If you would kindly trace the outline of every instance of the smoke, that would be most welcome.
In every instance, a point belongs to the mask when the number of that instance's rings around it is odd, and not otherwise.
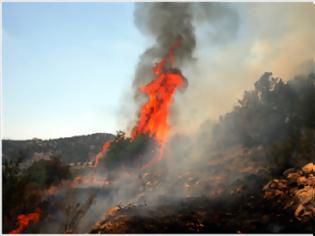
[[[188,79],[190,83],[185,93],[177,94],[180,98],[173,101],[170,120],[173,134],[167,145],[163,161],[155,164],[152,168],[140,173],[138,169],[131,169],[132,175],[128,175],[122,170],[116,172],[109,192],[97,195],[96,204],[91,207],[82,225],[89,226],[103,215],[105,210],[118,204],[126,205],[130,203],[138,204],[159,205],[162,195],[176,201],[187,197],[204,195],[209,196],[223,189],[224,195],[220,198],[229,197],[227,192],[239,187],[236,182],[246,182],[248,188],[251,179],[257,180],[252,175],[264,168],[267,163],[264,151],[258,148],[249,151],[240,146],[220,152],[211,149],[211,129],[220,115],[228,112],[247,89],[251,89],[255,81],[266,71],[272,71],[276,75],[288,79],[295,74],[314,70],[314,46],[310,44],[315,38],[309,20],[315,19],[309,6],[303,5],[278,4],[275,10],[268,4],[252,4],[248,5],[208,3],[141,3],[136,5],[134,14],[136,27],[153,42],[152,46],[144,51],[140,58],[135,72],[132,95],[136,104],[135,108],[139,108],[145,99],[138,92],[138,87],[153,80],[152,66],[161,59],[179,35],[182,40],[182,45],[175,53],[178,67]],[[277,25],[270,21],[277,18]],[[256,181],[252,187],[258,187]],[[138,117],[135,113],[133,119]]]
[[[207,120],[217,122],[220,116],[232,110],[242,96],[244,91],[253,89],[254,82],[266,71],[273,72],[274,76],[279,77],[286,81],[298,74],[302,73],[306,74],[312,71],[315,54],[315,32],[313,28],[315,21],[315,7],[310,3],[280,3],[276,4],[260,3],[248,3],[244,4],[232,3],[205,3],[198,11],[205,11],[209,14],[203,14],[195,15],[194,22],[197,44],[193,55],[197,59],[196,63],[186,64],[182,69],[183,74],[189,79],[190,83],[185,93],[179,95],[181,99],[176,99],[172,109],[176,110],[176,116],[171,117],[172,130],[176,133],[180,132],[191,133],[199,129],[200,125]],[[211,12],[214,16],[209,18]]]
[[[303,62],[298,66],[296,68],[294,72],[294,74],[301,75],[307,75],[313,73],[315,74],[315,60],[309,59],[311,60],[307,60]]]
[[[140,3],[136,5],[134,14],[136,27],[146,36],[152,40],[153,45],[144,51],[140,57],[135,73],[131,95],[136,103],[135,110],[146,99],[138,95],[138,88],[153,79],[152,67],[166,52],[180,35],[183,44],[175,53],[177,65],[190,82],[185,93],[177,94],[180,98],[173,101],[170,120],[173,134],[166,147],[164,161],[156,164],[149,170],[139,173],[138,169],[131,170],[132,176],[122,170],[118,171],[110,178],[114,180],[106,190],[96,190],[96,202],[89,210],[80,225],[80,231],[85,231],[104,214],[107,209],[121,203],[126,206],[128,203],[158,205],[161,200],[160,196],[166,196],[176,200],[188,197],[204,195],[209,196],[223,189],[226,195],[228,191],[234,191],[233,187],[237,181],[242,180],[248,185],[253,178],[246,179],[249,175],[260,171],[257,166],[264,168],[266,163],[264,150],[258,148],[249,150],[239,146],[221,152],[211,149],[211,129],[221,115],[232,109],[245,90],[252,89],[255,81],[266,71],[270,71],[286,80],[297,74],[314,73],[315,35],[313,28],[315,21],[315,9],[308,4],[293,4],[289,3],[271,4],[181,3]],[[107,172],[100,176],[107,178]],[[126,114],[129,120],[131,114]],[[138,117],[135,111],[134,118]]]
[[[193,52],[196,45],[196,41],[192,19],[191,4],[187,3],[154,3],[150,4],[146,3],[141,3],[136,5],[134,15],[135,23],[139,30],[146,35],[154,38],[154,45],[146,50],[141,56],[135,74],[134,85],[137,89],[140,84],[147,82],[152,76],[152,66],[165,55],[170,47],[176,40],[179,36],[181,39],[181,47],[176,50],[176,57],[177,63],[182,63],[193,58]]]
[[[209,43],[216,45],[223,45],[227,43],[232,40],[238,34],[240,20],[239,15],[237,11],[226,4],[218,3],[193,3],[194,23],[198,29],[202,29],[206,35],[204,39]]]
[[[196,169],[204,165],[203,158],[205,154],[205,147],[209,144],[209,140],[202,139],[209,136],[208,125],[212,123],[208,112],[209,97],[216,96],[222,93],[211,88],[204,77],[212,73],[202,74],[210,67],[204,63],[203,49],[209,50],[209,46],[216,48],[228,47],[238,35],[240,28],[240,21],[239,10],[232,7],[228,4],[212,3],[141,3],[136,5],[134,15],[136,26],[145,36],[152,40],[152,46],[145,50],[139,59],[133,82],[133,97],[138,109],[146,98],[140,95],[138,91],[139,87],[148,83],[153,79],[152,66],[165,55],[167,51],[177,38],[181,37],[181,47],[175,50],[176,65],[186,76],[190,82],[186,92],[178,95],[180,99],[175,98],[171,107],[171,114],[170,121],[173,133],[182,133],[184,127],[189,130],[190,136],[179,135],[171,138],[166,150],[165,159],[167,164],[161,168],[164,178],[159,188],[146,196],[152,200],[161,194],[170,192],[177,185],[176,181],[179,174],[189,170],[192,166]],[[205,124],[205,133],[198,134],[198,139],[194,140],[191,128],[200,125],[199,120]],[[178,190],[171,197],[181,197],[185,196],[181,185]],[[121,196],[130,196],[129,191],[121,185]],[[206,85],[198,96],[198,90],[202,85]],[[134,180],[133,185],[141,186],[138,180]],[[133,127],[136,120],[132,120],[128,127]],[[205,192],[201,189],[192,194],[199,194]],[[224,70],[223,64],[218,69]],[[134,119],[138,117],[135,110]],[[234,173],[233,180],[238,178]],[[230,185],[232,180],[225,183]],[[215,102],[223,102],[223,99]],[[211,157],[210,151],[207,156]]]
[[[63,211],[66,205],[74,208],[81,204],[86,212],[80,219],[76,219],[75,213],[69,217],[77,220],[74,224],[79,232],[87,232],[96,221],[101,219],[107,209],[121,203],[126,206],[128,203],[158,205],[161,201],[161,195],[176,200],[194,196],[204,195],[208,197],[223,189],[230,199],[235,197],[227,194],[234,191],[233,186],[238,180],[248,178],[249,174],[257,174],[259,166],[263,168],[266,163],[264,150],[258,148],[249,150],[239,146],[220,152],[211,148],[212,129],[219,116],[229,111],[246,90],[251,89],[258,78],[266,71],[270,71],[286,80],[297,74],[307,74],[315,71],[315,33],[314,29],[315,19],[315,8],[308,4],[284,3],[279,4],[193,3],[136,3],[134,15],[136,25],[141,32],[152,40],[152,46],[144,51],[140,58],[135,72],[131,94],[138,108],[144,99],[138,92],[139,86],[147,83],[153,79],[152,66],[161,59],[177,38],[181,37],[181,47],[175,51],[176,64],[190,82],[185,92],[177,95],[181,99],[174,99],[172,106],[170,119],[172,135],[165,148],[164,160],[155,164],[152,168],[142,171],[130,168],[131,175],[124,170],[118,170],[111,175],[106,172],[91,175],[101,179],[112,179],[111,185],[103,187],[97,186],[93,182],[76,188],[68,197],[66,192],[58,192],[48,201],[56,202],[56,206],[48,211],[54,220],[42,223],[41,232],[53,232],[66,222],[66,215]],[[89,201],[91,193],[95,194],[95,202]],[[80,173],[84,179],[90,174]],[[257,122],[270,125],[272,122]],[[131,114],[123,113],[130,119]],[[133,114],[134,120],[139,116]],[[242,183],[249,184],[248,179]],[[256,181],[251,175],[249,179]]]
[[[258,4],[216,3],[144,3],[136,5],[135,13],[135,22],[140,31],[153,40],[153,46],[147,49],[140,57],[133,83],[134,95],[136,103],[141,104],[144,100],[137,92],[138,87],[152,80],[151,68],[165,53],[178,35],[184,38],[184,42],[180,50],[174,53],[178,61],[177,65],[189,81],[189,85],[184,93],[178,94],[171,107],[171,115],[170,119],[172,136],[164,157],[168,162],[167,168],[173,177],[180,171],[190,166],[197,167],[196,161],[206,157],[211,159],[212,151],[209,147],[212,127],[218,120],[220,116],[231,110],[246,90],[251,90],[256,82],[265,71],[271,71],[276,76],[288,80],[298,73],[306,73],[314,71],[315,41],[315,32],[312,27],[315,22],[315,9],[311,4],[305,3]],[[238,155],[245,155],[242,148]],[[173,181],[169,181],[170,185],[176,185]]]
[[[139,107],[145,102],[146,97],[138,92],[139,87],[149,82],[153,79],[152,66],[164,56],[172,44],[180,37],[181,41],[181,46],[175,52],[177,68],[186,72],[189,67],[199,64],[198,59],[194,54],[197,44],[197,35],[201,32],[206,35],[203,39],[207,41],[207,44],[219,45],[223,45],[231,41],[237,34],[239,27],[239,16],[237,11],[226,4],[214,3],[137,3],[135,7],[134,16],[135,25],[144,36],[152,40],[152,46],[145,50],[140,57],[135,73],[133,83],[133,92],[128,96],[134,100],[135,104],[126,106],[130,112],[134,114],[128,124],[127,130],[134,126]],[[175,104],[172,108],[171,118],[175,123],[179,112]],[[188,81],[196,78],[187,76]]]

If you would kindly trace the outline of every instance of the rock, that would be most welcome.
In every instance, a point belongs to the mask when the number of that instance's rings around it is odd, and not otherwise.
[[[285,179],[281,179],[278,183],[278,188],[284,190],[288,188],[288,181]]]
[[[116,207],[109,208],[106,213],[106,216],[113,216],[118,213],[121,209],[121,207],[119,206],[114,206]]]
[[[307,185],[315,187],[315,176],[311,175],[313,176],[309,176],[307,179]]]
[[[289,182],[289,184],[296,183],[298,178],[301,176],[296,172],[293,173],[289,173],[287,176],[287,178]]]
[[[315,165],[312,163],[308,163],[308,164],[303,167],[302,166],[302,171],[306,174],[308,174],[315,173]]]
[[[287,177],[291,174],[296,174],[296,170],[294,168],[290,168],[288,169],[283,172],[283,175]]]
[[[315,204],[315,189],[313,187],[307,186],[302,189],[298,190],[295,194],[295,195],[300,203],[305,205],[306,204],[313,200]]]
[[[308,182],[306,177],[302,176],[297,178],[297,183],[300,185],[307,185],[307,181]]]
[[[291,211],[298,220],[304,222],[315,219],[315,177],[313,174],[314,163],[309,163],[300,170],[296,170],[290,169],[284,172],[283,174],[286,178],[270,180],[263,188],[264,194],[264,198],[274,201],[281,205],[285,209],[291,209]]]
[[[306,186],[305,188],[301,189],[296,192],[296,197],[298,200],[299,204],[295,211],[295,214],[296,218],[302,221],[306,221],[310,219],[314,219],[315,215],[315,188],[310,186]]]

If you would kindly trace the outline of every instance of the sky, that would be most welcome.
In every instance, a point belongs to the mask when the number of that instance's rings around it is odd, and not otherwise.
[[[133,24],[133,3],[116,4],[112,3],[98,3],[3,3],[3,125],[3,138],[17,139],[42,138],[53,138],[101,132],[114,133],[119,128],[115,117],[124,92],[131,84],[135,66],[146,42]]]
[[[137,116],[132,101],[132,83],[139,57],[152,43],[152,38],[142,34],[135,26],[133,16],[135,3],[3,3],[2,8],[3,26],[2,39],[3,59],[2,88],[3,92],[2,137],[12,139],[55,138],[89,134],[99,132],[114,133],[118,130],[130,130],[130,121]],[[219,117],[232,109],[245,91],[253,89],[255,82],[266,72],[273,72],[273,76],[287,80],[292,78],[298,73],[315,72],[315,5],[311,3],[235,3],[221,4],[213,3],[201,6],[205,14],[203,18],[198,11],[193,11],[197,45],[194,55],[196,60],[181,69],[189,84],[185,92],[176,94],[172,106],[173,111],[169,118],[173,132],[192,132],[199,129],[206,121],[216,122]]]

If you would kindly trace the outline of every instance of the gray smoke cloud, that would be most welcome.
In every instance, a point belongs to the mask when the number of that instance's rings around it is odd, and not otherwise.
[[[190,84],[186,92],[173,102],[170,120],[173,133],[165,149],[164,161],[159,163],[141,177],[132,179],[128,177],[130,184],[123,180],[113,198],[117,201],[140,199],[140,195],[151,207],[160,194],[177,199],[189,196],[210,195],[222,186],[230,191],[237,180],[248,178],[248,174],[263,170],[266,162],[264,150],[259,147],[249,150],[239,146],[221,152],[211,148],[212,138],[212,128],[218,115],[223,114],[232,107],[243,92],[252,85],[264,71],[268,70],[279,73],[284,77],[291,74],[290,70],[306,58],[313,58],[314,53],[313,36],[310,25],[314,16],[314,9],[309,9],[307,5],[295,6],[288,4],[278,5],[277,9],[273,11],[273,5],[258,5],[254,4],[247,6],[239,4],[197,3],[144,3],[136,5],[135,13],[135,22],[140,31],[145,35],[153,39],[153,45],[141,55],[134,78],[133,89],[138,89],[139,84],[143,85],[152,79],[151,67],[163,56],[179,34],[183,39],[182,48],[175,52],[178,64],[177,65],[190,80]],[[143,192],[136,197],[131,194],[135,189],[141,189],[144,185],[155,186],[155,181],[159,181],[158,188]],[[313,70],[313,59],[301,65],[301,70]],[[151,176],[156,168],[160,174],[160,178],[153,178],[149,181],[141,180]],[[187,66],[186,62],[197,62]],[[243,30],[242,35],[238,36],[239,30]],[[181,182],[181,176],[188,181]],[[277,19],[277,24],[273,24],[273,19]],[[258,170],[256,160],[260,161]],[[253,176],[249,175],[248,184]],[[121,178],[121,172],[116,177]],[[289,61],[287,55],[291,55]],[[280,18],[279,12],[283,13]],[[195,127],[197,132],[193,133]],[[272,24],[268,19],[272,19]]]
[[[228,5],[220,3],[193,3],[192,7],[194,20],[194,25],[197,25],[198,28],[204,28],[206,36],[205,39],[209,43],[217,45],[221,45],[230,42],[237,34],[239,30],[239,26],[240,22],[239,13]]]
[[[193,54],[196,47],[196,40],[195,27],[206,27],[207,39],[212,43],[220,43],[227,42],[236,35],[239,27],[239,17],[237,12],[225,5],[218,3],[140,3],[136,5],[134,13],[134,20],[137,27],[145,35],[154,38],[154,45],[146,50],[140,57],[139,63],[136,70],[134,84],[137,88],[140,82],[148,82],[152,77],[151,69],[154,62],[157,62],[160,58],[166,54],[170,46],[175,42],[178,37],[181,37],[181,46],[176,51],[176,58],[177,62],[181,67],[184,62],[193,61],[194,57]]]
[[[200,28],[206,35],[202,38],[212,44],[221,45],[229,42],[237,34],[239,27],[239,16],[236,10],[225,4],[217,3],[139,3],[135,4],[134,19],[135,24],[141,33],[153,41],[153,45],[145,50],[139,59],[136,69],[132,86],[132,92],[127,96],[131,97],[123,100],[133,100],[136,106],[127,105],[123,104],[123,111],[130,110],[132,106],[134,110],[127,113],[134,113],[133,120],[130,121],[130,115],[128,115],[128,119],[121,123],[128,123],[127,130],[130,130],[134,125],[136,121],[138,109],[147,99],[138,92],[139,86],[145,85],[154,79],[154,75],[151,67],[163,57],[178,38],[181,37],[181,46],[175,50],[176,64],[179,70],[184,70],[190,64],[195,64],[199,60],[194,56],[194,52],[197,46],[197,32]],[[172,109],[171,119],[176,120],[176,104]],[[188,77],[188,81],[192,78]]]
[[[270,68],[274,71],[285,67],[275,59],[286,55],[278,45],[288,44],[285,49],[292,48],[292,41],[279,39],[269,30],[271,23],[265,23],[267,15],[276,16],[280,9],[274,12],[270,6],[259,7],[253,4],[249,9],[239,7],[245,18],[241,21],[237,5],[210,3],[142,3],[136,5],[135,14],[135,23],[141,32],[153,40],[153,45],[144,51],[139,60],[133,83],[133,95],[137,94],[138,87],[147,83],[153,78],[152,65],[161,59],[178,36],[182,36],[182,47],[175,52],[178,66],[190,80],[188,91],[172,104],[171,119],[173,134],[166,147],[164,158],[164,162],[159,163],[142,175],[125,176],[124,172],[117,172],[115,190],[106,196],[100,197],[96,204],[88,215],[87,219],[101,209],[108,208],[120,202],[124,203],[133,202],[137,205],[145,201],[149,206],[159,203],[159,196],[167,196],[176,200],[191,196],[210,195],[223,185],[230,191],[238,180],[247,178],[248,173],[255,172],[256,165],[253,161],[254,157],[258,159],[262,168],[265,164],[263,149],[248,150],[239,146],[220,152],[211,148],[211,127],[215,124],[212,120],[235,102],[240,93],[257,79],[262,72]],[[302,15],[306,16],[305,10],[298,11],[289,7],[280,22],[285,25],[289,22],[295,26],[304,23]],[[244,38],[236,38],[242,23],[252,37]],[[310,33],[299,28],[304,33],[294,32],[293,36],[297,36],[304,42],[313,37],[305,37]],[[214,47],[219,47],[220,51],[215,54],[205,53],[204,45]],[[309,60],[301,66],[301,70],[313,70],[314,60]],[[184,126],[189,131],[186,137],[182,131]],[[191,133],[196,125],[200,133]],[[155,170],[159,173],[159,177],[154,177]],[[185,63],[198,62],[192,66]],[[284,39],[291,35],[283,34]],[[266,67],[266,63],[275,67]],[[275,50],[277,54],[269,54]],[[137,96],[136,103],[141,100]],[[199,49],[199,54],[194,51]],[[261,34],[268,38],[262,38]],[[130,119],[129,113],[126,119]]]
[[[134,16],[135,23],[141,32],[154,38],[154,45],[146,50],[141,56],[135,74],[134,85],[137,89],[140,83],[151,81],[152,77],[152,65],[165,55],[171,45],[175,42],[178,37],[181,37],[181,47],[176,50],[176,59],[179,64],[192,59],[194,50],[196,45],[196,40],[194,30],[192,23],[192,11],[191,4],[187,3],[154,3],[150,4],[146,3],[141,3],[136,5]]]

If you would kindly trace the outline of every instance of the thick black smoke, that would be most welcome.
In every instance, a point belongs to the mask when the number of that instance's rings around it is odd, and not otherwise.
[[[181,42],[180,47],[175,49],[176,65],[177,69],[183,70],[188,63],[197,62],[194,54],[197,44],[196,28],[201,29],[205,34],[202,35],[202,40],[206,40],[213,45],[218,45],[227,42],[236,35],[239,27],[239,15],[235,10],[226,4],[214,3],[175,3],[140,3],[136,4],[134,14],[134,20],[136,25],[141,32],[153,40],[153,45],[146,49],[140,57],[135,73],[132,92],[136,107],[145,102],[145,96],[140,95],[138,88],[148,83],[154,79],[154,75],[152,71],[153,65],[159,61],[166,54],[169,49],[176,41],[180,36]],[[129,128],[133,126],[134,121],[130,121]],[[176,110],[176,105],[171,108]]]
[[[139,30],[144,34],[153,38],[154,44],[149,48],[144,51],[140,58],[136,71],[134,85],[137,89],[139,82],[149,82],[152,78],[152,65],[165,55],[170,47],[178,37],[181,37],[181,44],[180,48],[176,49],[176,58],[178,66],[182,66],[184,62],[191,61],[194,59],[193,53],[196,47],[197,40],[195,30],[196,27],[206,27],[206,38],[208,38],[209,42],[214,44],[226,42],[235,36],[239,28],[239,16],[237,12],[225,4],[215,3],[175,3],[141,3],[137,4],[134,13],[134,21]]]
[[[196,40],[194,30],[192,23],[192,9],[190,3],[142,3],[137,5],[134,13],[135,23],[142,33],[152,36],[154,39],[154,45],[146,50],[141,56],[136,71],[134,83],[133,85],[138,88],[139,83],[148,82],[152,79],[152,65],[165,55],[170,47],[180,36],[181,40],[181,47],[176,50],[176,59],[179,64],[192,59],[194,50],[196,45]]]

